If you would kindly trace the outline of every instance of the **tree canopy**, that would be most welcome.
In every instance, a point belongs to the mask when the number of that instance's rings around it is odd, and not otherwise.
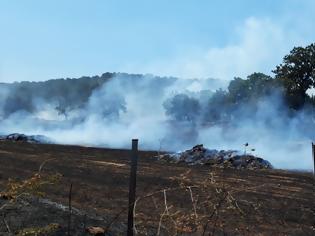
[[[304,47],[294,47],[290,52],[290,53],[283,58],[283,63],[277,66],[275,70],[272,71],[275,73],[275,78],[278,79],[283,86],[285,90],[287,100],[290,107],[294,109],[299,109],[304,106],[307,96],[306,91],[311,88],[315,86],[315,44],[313,43],[308,46]]]
[[[196,120],[200,113],[200,105],[198,100],[194,98],[190,97],[186,94],[178,94],[173,97],[166,100],[163,105],[166,111],[166,114],[171,117],[175,120],[180,121],[190,121],[192,122]]]

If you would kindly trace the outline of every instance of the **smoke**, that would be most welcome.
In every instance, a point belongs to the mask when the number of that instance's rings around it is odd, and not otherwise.
[[[275,94],[271,96],[263,98],[259,101],[258,107],[254,109],[251,107],[242,107],[235,112],[235,120],[227,126],[216,125],[210,128],[200,130],[198,143],[206,143],[211,147],[219,147],[223,149],[231,149],[245,150],[245,146],[241,144],[250,143],[246,151],[264,158],[270,161],[276,168],[293,169],[311,169],[311,140],[314,140],[315,136],[313,131],[315,127],[314,119],[311,118],[313,115],[306,110],[293,117],[288,117],[287,109],[279,95]]]
[[[155,74],[172,75],[184,78],[202,78],[210,75],[215,78],[230,80],[235,76],[241,77],[245,77],[254,71],[259,71],[270,75],[270,68],[280,63],[283,55],[296,45],[307,45],[313,41],[314,33],[311,29],[313,26],[310,22],[310,16],[305,16],[302,12],[298,13],[295,11],[296,17],[292,17],[292,11],[287,19],[279,19],[255,17],[249,17],[243,20],[241,24],[230,30],[231,34],[228,36],[228,41],[221,46],[210,44],[202,47],[199,45],[191,45],[181,49],[177,54],[154,61],[148,61],[147,63],[131,64],[121,69],[125,71],[143,71]],[[233,60],[227,58],[238,58]]]
[[[209,100],[216,90],[221,87],[225,89],[227,84],[221,81],[211,80],[189,80],[155,77],[150,75],[134,77],[123,74],[118,74],[107,82],[91,88],[91,93],[86,95],[86,101],[81,93],[71,93],[72,102],[65,106],[60,106],[68,100],[61,96],[51,97],[40,96],[30,92],[25,91],[17,96],[18,89],[9,90],[7,86],[0,86],[0,98],[1,132],[6,134],[15,132],[44,135],[61,144],[75,144],[116,148],[129,148],[131,139],[138,138],[142,149],[155,150],[159,149],[177,151],[188,148],[200,142],[209,148],[218,149],[233,149],[245,151],[244,143],[250,143],[246,151],[265,158],[278,168],[307,170],[311,168],[311,160],[310,141],[315,138],[312,130],[315,126],[313,109],[308,108],[293,116],[289,115],[280,95],[276,93],[260,99],[256,106],[244,105],[233,111],[233,121],[228,123],[209,123],[205,122],[209,112]],[[180,114],[183,119],[174,118],[166,112],[166,104],[179,94],[183,94],[189,99],[194,99],[199,102],[198,115],[189,117],[185,115],[185,106],[175,106],[173,112]],[[217,110],[224,114],[219,105],[211,108]],[[7,110],[9,104],[17,109]]]

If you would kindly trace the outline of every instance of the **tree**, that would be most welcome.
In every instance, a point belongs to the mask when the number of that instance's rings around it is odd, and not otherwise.
[[[275,73],[276,77],[281,83],[285,89],[286,97],[289,106],[294,109],[299,109],[303,107],[305,103],[307,96],[306,91],[310,88],[315,86],[315,43],[305,47],[294,47],[290,52],[290,54],[286,55],[283,60],[283,63],[277,66],[273,73]]]
[[[262,73],[253,73],[246,78],[248,79],[234,78],[230,83],[228,87],[229,95],[229,99],[232,104],[255,103],[262,97],[270,95],[274,91],[276,87],[276,81],[271,77]]]
[[[215,123],[217,122],[228,121],[230,117],[229,116],[229,109],[230,104],[228,98],[228,94],[225,90],[219,89],[212,95],[208,102],[206,109],[206,113],[204,119],[205,122],[210,123],[214,122]]]
[[[199,115],[200,113],[200,105],[198,100],[189,96],[185,94],[178,94],[173,97],[165,101],[163,105],[166,111],[166,115],[167,115],[178,121],[189,121],[194,122]]]

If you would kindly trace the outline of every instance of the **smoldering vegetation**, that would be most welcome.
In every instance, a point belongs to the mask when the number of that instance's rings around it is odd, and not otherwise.
[[[230,82],[212,79],[181,79],[170,77],[158,77],[151,75],[133,75],[121,73],[106,73],[101,76],[87,77],[76,79],[59,79],[42,82],[25,82],[0,85],[0,117],[1,133],[9,133],[18,132],[44,135],[58,143],[124,148],[129,148],[131,138],[139,137],[142,149],[176,151],[189,148],[196,144],[202,143],[209,148],[231,150],[243,150],[267,159],[274,167],[294,169],[311,169],[311,159],[310,142],[315,139],[315,98],[305,92],[314,86],[314,66],[310,64],[311,69],[305,67],[301,81],[291,62],[293,56],[305,54],[306,60],[310,50],[314,50],[314,45],[304,48],[294,48],[289,55],[284,58],[284,63],[276,68],[274,77],[259,73],[254,73],[245,79],[235,78]],[[310,76],[305,77],[306,71]]]

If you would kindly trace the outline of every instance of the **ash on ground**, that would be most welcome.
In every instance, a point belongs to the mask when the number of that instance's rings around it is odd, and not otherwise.
[[[45,144],[52,143],[50,139],[48,137],[41,135],[27,135],[19,133],[11,133],[13,134],[5,135],[0,135],[0,141],[7,141],[24,142],[40,144]]]
[[[247,169],[273,169],[272,165],[266,160],[262,158],[255,156],[251,154],[243,154],[238,151],[232,150],[221,150],[209,149],[205,148],[202,144],[195,146],[191,149],[182,152],[172,153],[163,154],[158,156],[159,160],[168,162],[173,163],[185,163],[191,165],[198,165],[196,164],[204,165],[208,165],[216,167],[224,168]]]

